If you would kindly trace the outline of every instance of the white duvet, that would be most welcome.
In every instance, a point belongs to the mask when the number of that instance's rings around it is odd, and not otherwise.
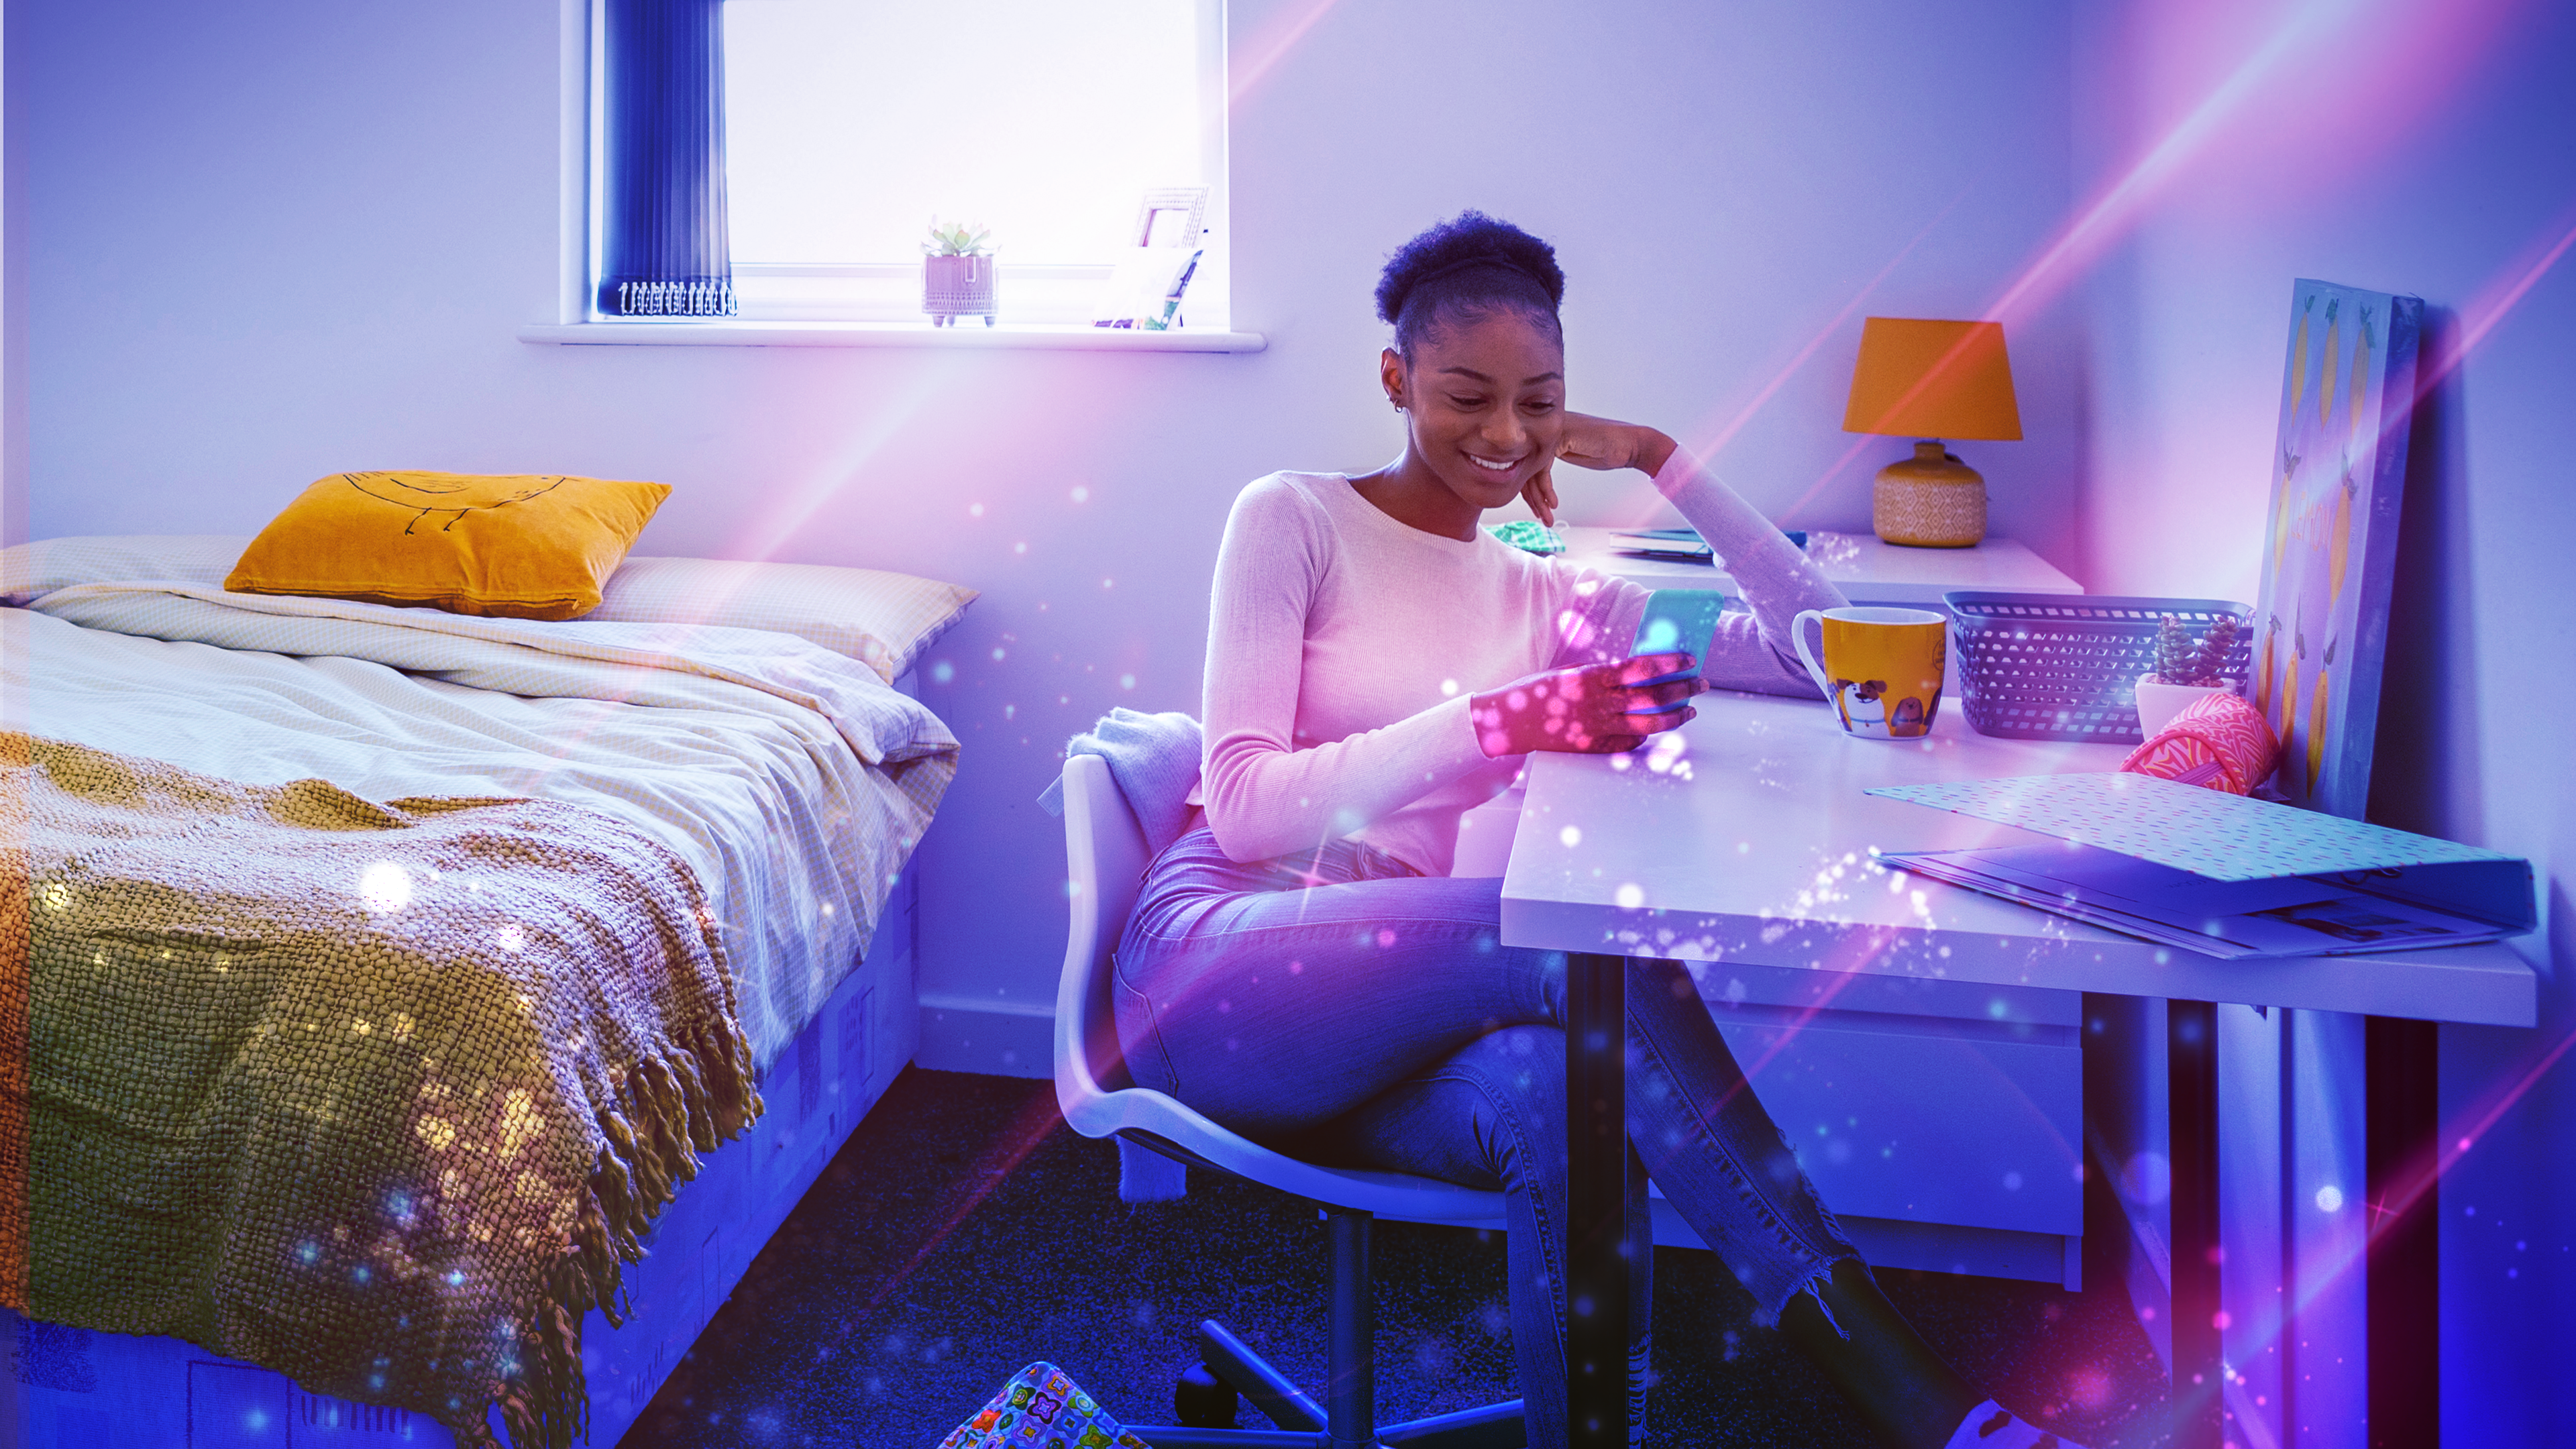
[[[861,663],[784,634],[740,628],[488,619],[327,599],[245,595],[178,581],[68,586],[0,614],[0,726],[263,785],[317,776],[368,799],[429,795],[538,796],[593,808],[654,836],[689,863],[710,895],[739,986],[744,1028],[764,1070],[815,1014],[870,941],[892,885],[953,774],[957,742],[943,723]]]

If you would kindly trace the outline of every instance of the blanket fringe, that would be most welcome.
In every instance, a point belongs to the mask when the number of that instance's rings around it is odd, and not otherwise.
[[[534,1322],[520,1325],[518,1372],[499,1387],[495,1402],[514,1449],[566,1449],[588,1435],[588,1408],[581,1354],[583,1318],[594,1306],[617,1328],[633,1310],[623,1279],[623,1264],[643,1261],[642,1235],[683,1184],[698,1175],[699,1156],[739,1134],[765,1111],[756,1088],[747,1040],[739,1030],[716,1026],[690,1029],[661,1052],[632,1064],[623,1086],[596,1118],[604,1137],[574,1226]],[[472,1449],[499,1449],[484,1424],[448,1426]]]

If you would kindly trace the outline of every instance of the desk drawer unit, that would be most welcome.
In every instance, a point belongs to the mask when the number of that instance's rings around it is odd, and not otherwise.
[[[1827,1203],[1840,1214],[2069,1235],[2081,1231],[2080,1049],[2070,1046],[1977,1039],[1785,1021],[1740,1024],[1721,1022],[1722,1033]]]
[[[1724,962],[1693,964],[1703,993],[1730,1049],[1825,1201],[1875,1264],[2076,1282],[2082,1223],[2082,1062],[2075,993],[1971,987],[1946,982],[1862,977]],[[1657,1195],[1658,1242],[1695,1247],[1700,1240]]]

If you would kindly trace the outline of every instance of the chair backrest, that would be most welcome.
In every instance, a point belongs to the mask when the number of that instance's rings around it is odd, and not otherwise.
[[[1070,1115],[1084,1101],[1131,1085],[1117,1042],[1112,994],[1111,957],[1133,907],[1150,861],[1144,832],[1101,756],[1078,754],[1067,759],[1062,778],[1070,915],[1066,960],[1060,980],[1056,1015],[1055,1072],[1060,1106]]]
[[[1054,1074],[1059,1106],[1068,1124],[1086,1137],[1118,1136],[1165,1153],[1320,1202],[1408,1220],[1500,1228],[1505,1215],[1500,1194],[1401,1173],[1308,1164],[1248,1141],[1165,1094],[1137,1087],[1123,1063],[1114,1016],[1112,958],[1151,863],[1144,833],[1102,757],[1076,754],[1067,760],[1062,777],[1070,923],[1055,1016]]]

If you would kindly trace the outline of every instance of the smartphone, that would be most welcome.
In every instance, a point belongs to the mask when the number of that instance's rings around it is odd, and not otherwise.
[[[1664,589],[1651,592],[1634,638],[1629,657],[1682,651],[1705,665],[1706,651],[1727,601],[1725,593],[1716,590]],[[1698,670],[1694,668],[1657,676],[1639,683],[1657,685],[1689,679]],[[1687,706],[1687,699],[1652,710],[1629,711],[1635,714],[1667,714]]]

